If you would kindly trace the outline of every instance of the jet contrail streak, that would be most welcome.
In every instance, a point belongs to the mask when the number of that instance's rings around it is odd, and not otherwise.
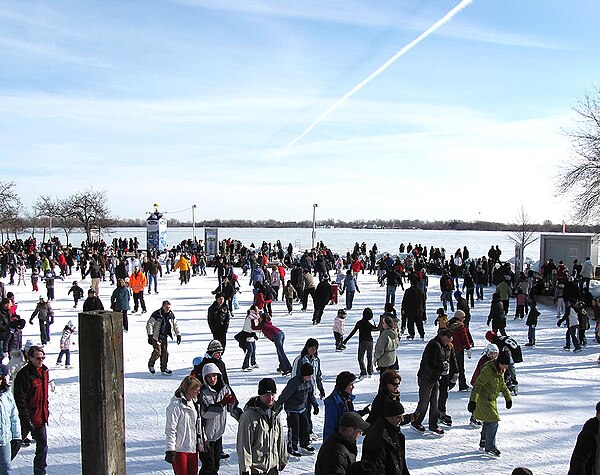
[[[327,109],[300,134],[284,147],[284,151],[289,150],[295,144],[305,136],[319,123],[351,97],[384,71],[398,59],[431,34],[454,17],[458,13],[471,4],[474,0],[462,0],[459,4],[452,9],[448,13],[415,39],[406,45],[380,67],[359,83]]]

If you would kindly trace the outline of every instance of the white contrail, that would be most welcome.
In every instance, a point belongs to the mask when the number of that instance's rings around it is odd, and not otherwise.
[[[472,3],[474,0],[462,0],[459,4],[452,9],[448,13],[415,39],[406,45],[380,67],[359,83],[327,109],[300,134],[284,147],[284,151],[288,150],[296,143],[305,136],[320,122],[335,110],[347,100],[371,81],[383,72],[399,58],[410,50],[428,36],[450,20],[457,14]]]

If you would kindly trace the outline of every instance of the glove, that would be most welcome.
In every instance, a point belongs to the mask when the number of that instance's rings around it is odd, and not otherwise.
[[[557,327],[560,327],[562,323],[562,321],[560,320],[558,321],[557,322]]]
[[[454,385],[455,385],[458,379],[458,375],[459,374],[455,373],[450,380],[450,383]]]
[[[164,460],[168,463],[171,464],[173,464],[176,452],[174,451],[166,451]]]
[[[14,439],[10,441],[11,447],[11,461],[15,458],[21,447],[22,441],[19,439]]]
[[[313,413],[314,415],[318,415],[319,413],[319,407],[316,403],[313,407]]]
[[[469,401],[467,408],[469,412],[474,413],[474,412],[476,409],[476,402],[474,401]]]
[[[55,392],[56,388],[56,386],[53,380],[49,381],[49,388],[51,392]]]
[[[285,469],[286,465],[287,464],[281,463],[283,464],[280,464],[278,468],[279,468],[279,471],[283,471]]]
[[[148,344],[152,345],[154,344],[154,340],[153,335],[148,335]]]
[[[510,400],[506,400],[506,409],[510,410],[512,407],[512,400],[508,399]]]
[[[413,422],[414,422],[419,419],[420,414],[417,412],[415,412],[410,415],[410,421]]]
[[[29,324],[33,325],[33,321],[31,320],[29,320]]]
[[[232,404],[236,402],[236,399],[234,395],[230,393],[226,395],[225,395],[222,400],[218,402],[221,406],[226,406],[230,404]]]
[[[449,370],[449,363],[448,361],[444,361],[442,364],[442,370],[443,368],[442,374],[448,374]]]
[[[471,359],[472,357],[472,349],[469,348],[467,351],[467,355],[468,359]]]
[[[358,411],[356,411],[361,417],[365,417],[364,416],[369,414],[370,412],[370,404],[369,404],[362,409]]]
[[[320,393],[320,399],[324,399],[325,397],[325,393],[326,392],[322,391]]]
[[[181,335],[177,335],[176,338],[176,339],[178,346],[181,342]]]

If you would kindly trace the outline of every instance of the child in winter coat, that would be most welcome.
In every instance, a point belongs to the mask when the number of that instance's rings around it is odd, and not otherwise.
[[[18,281],[17,285],[21,285],[21,281],[25,287],[26,285],[25,276],[26,270],[26,266],[24,262],[20,262],[18,265]]]
[[[47,291],[47,295],[48,301],[53,301],[54,299],[54,285],[55,277],[53,273],[49,272],[45,274],[45,283]]]
[[[72,343],[71,339],[72,335],[76,330],[76,328],[71,320],[70,320],[64,328],[62,334],[60,342],[60,352],[57,359],[57,366],[61,364],[63,355],[66,355],[65,364],[66,369],[70,369],[70,348]]]
[[[578,312],[571,306],[569,306],[566,311],[563,317],[557,321],[557,326],[560,327],[564,321],[568,328],[565,336],[566,340],[566,344],[563,348],[568,351],[570,348],[570,341],[572,340],[574,348],[573,352],[578,352],[582,351],[580,342],[578,338],[579,326],[579,321]]]
[[[446,328],[447,326],[448,321],[448,317],[445,313],[445,312],[444,308],[438,308],[436,312],[437,316],[435,320],[434,319],[434,324],[439,326],[439,329]]]
[[[527,305],[527,296],[523,290],[519,288],[516,298],[516,304],[517,302],[516,308],[515,315],[514,319],[517,320],[518,318],[523,319],[525,314],[525,309]]]
[[[222,450],[222,437],[226,428],[227,411],[238,421],[242,411],[237,405],[237,400],[230,386],[224,382],[220,371],[215,363],[207,363],[202,370],[202,379],[204,383],[199,396],[199,412],[206,441],[203,450],[200,454],[202,465],[199,475],[218,475]]]
[[[74,281],[72,287],[69,289],[68,294],[73,294],[74,305],[73,308],[76,308],[79,300],[84,297],[83,296],[84,294],[82,288],[78,286],[78,285],[77,281]]]
[[[293,301],[299,296],[296,290],[293,286],[291,280],[288,280],[286,285],[284,288],[284,296],[288,312],[288,316],[292,314],[293,306]]]
[[[336,347],[336,351],[343,351],[346,347],[343,341],[345,333],[345,321],[347,314],[344,309],[339,309],[333,323],[333,331]]]
[[[32,292],[36,292],[38,291],[39,271],[38,269],[34,267],[32,271],[31,279],[32,287]]]
[[[531,300],[530,304],[530,308],[526,322],[526,324],[529,328],[528,333],[528,343],[525,344],[525,346],[535,346],[535,332],[539,315],[541,314],[537,309],[535,300]]]

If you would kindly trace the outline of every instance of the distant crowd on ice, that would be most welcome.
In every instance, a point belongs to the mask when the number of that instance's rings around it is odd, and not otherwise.
[[[163,273],[179,272],[181,286],[187,284],[192,276],[204,276],[210,263],[219,281],[207,317],[213,337],[204,356],[197,358],[191,374],[182,381],[166,411],[167,460],[177,474],[216,474],[223,457],[222,438],[228,413],[239,422],[237,451],[240,474],[275,474],[284,469],[289,458],[315,453],[310,441],[316,440],[311,416],[321,410],[317,398],[324,399],[323,443],[316,458],[315,474],[367,473],[408,474],[402,425],[410,425],[416,432],[443,436],[441,425],[452,426],[452,418],[446,411],[447,394],[457,383],[459,391],[472,391],[468,407],[473,425],[481,426],[480,450],[493,457],[501,455],[496,445],[499,417],[496,400],[501,392],[509,410],[518,387],[514,365],[522,361],[521,346],[505,332],[511,297],[516,299],[514,319],[527,317],[530,347],[535,345],[538,296],[552,297],[557,305],[557,325],[567,325],[565,349],[585,347],[590,311],[598,322],[599,304],[590,294],[591,261],[575,262],[570,272],[563,262],[545,262],[539,275],[528,269],[516,276],[509,263],[501,261],[501,250],[493,245],[486,256],[472,258],[466,246],[447,257],[445,249],[401,243],[395,256],[358,243],[344,255],[339,255],[319,241],[313,250],[296,253],[292,245],[262,243],[258,249],[227,238],[219,244],[219,252],[209,263],[201,241],[185,240],[164,253],[142,252],[136,239],[114,239],[111,245],[102,241],[77,248],[63,245],[55,238],[39,246],[34,238],[5,242],[0,251],[0,277],[10,282],[1,282],[0,334],[4,360],[15,369],[15,397],[9,390],[10,368],[0,365],[1,438],[0,465],[8,473],[11,455],[32,441],[25,437],[30,431],[37,442],[33,473],[46,474],[47,393],[50,384],[43,346],[50,341],[50,326],[53,322],[54,280],[67,278],[76,272],[92,281],[83,304],[83,311],[103,309],[99,287],[111,283],[110,309],[123,313],[124,331],[128,331],[128,311],[146,313],[144,291],[157,293]],[[358,334],[359,376],[345,370],[338,374],[333,392],[325,394],[316,338],[309,338],[300,354],[291,363],[284,350],[285,334],[272,323],[272,304],[281,298],[290,314],[296,302],[307,312],[309,297],[313,304],[313,324],[319,325],[326,306],[345,293],[345,309],[338,310],[333,329],[337,349],[343,351],[349,339]],[[259,331],[276,345],[280,373],[291,376],[284,389],[278,388],[273,378],[260,379],[257,393],[242,410],[229,381],[222,357],[228,341],[229,319],[239,307],[237,297],[241,277],[247,277],[254,293],[254,302],[247,311],[242,331],[233,337],[245,353],[242,369],[249,372],[256,367],[256,338]],[[424,324],[430,275],[439,275],[442,307],[436,313],[437,334],[425,346],[418,372],[419,400],[416,412],[406,415],[400,399],[401,380],[396,353],[401,337],[425,339]],[[146,328],[152,351],[147,367],[152,374],[157,360],[162,374],[168,375],[168,339],[181,343],[181,334],[169,300],[149,316]],[[469,331],[470,310],[483,296],[483,287],[495,285],[488,320],[487,346],[468,385],[464,367],[464,357],[471,358],[473,341]],[[347,335],[345,327],[346,311],[352,308],[360,274],[374,274],[387,291],[383,312],[375,323],[373,310],[365,307],[362,318]],[[28,322],[39,321],[41,346],[27,343],[23,350],[21,333],[26,321],[18,315],[14,294],[6,289],[13,285],[25,285],[28,269],[33,293],[39,291],[40,280],[46,288]],[[591,473],[598,469],[596,443],[591,444],[589,434],[598,434],[598,406],[597,417],[587,422],[572,457],[570,474]],[[373,376],[377,370],[381,382],[373,403],[359,410],[353,406],[355,380]],[[70,321],[63,331],[59,359],[70,365],[70,336],[76,329]],[[69,290],[76,308],[85,293],[76,280]],[[361,461],[357,461],[356,439],[365,434]],[[395,309],[397,288],[404,290],[399,314]],[[286,412],[288,433],[284,435],[279,415]],[[527,468],[518,467],[513,474],[532,473]],[[242,276],[234,275],[233,267],[242,267]],[[422,425],[428,412],[428,428]]]

